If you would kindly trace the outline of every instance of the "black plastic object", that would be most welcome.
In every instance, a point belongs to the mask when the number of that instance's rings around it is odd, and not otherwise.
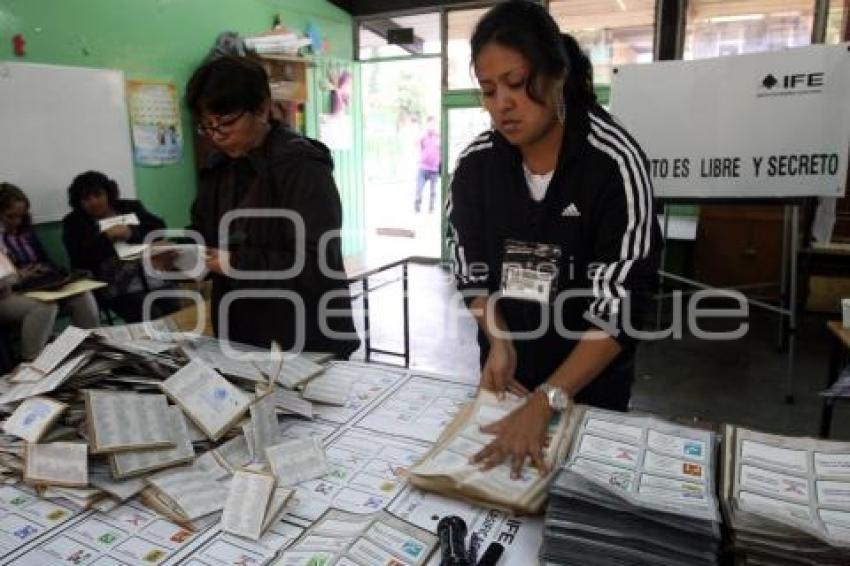
[[[494,566],[498,561],[504,551],[504,546],[501,544],[496,542],[492,542],[487,549],[478,562],[476,566]]]
[[[440,519],[437,530],[441,551],[441,559],[440,566],[473,566],[468,559],[464,543],[467,531],[466,523],[461,517],[455,516],[448,516]]]

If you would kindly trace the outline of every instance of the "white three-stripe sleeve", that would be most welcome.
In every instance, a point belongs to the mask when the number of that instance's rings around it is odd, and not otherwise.
[[[605,317],[618,314],[621,310],[621,301],[627,294],[626,279],[635,262],[648,256],[651,248],[652,206],[652,191],[644,159],[635,145],[620,128],[591,115],[591,127],[587,138],[590,144],[608,156],[616,163],[622,183],[622,189],[626,219],[617,250],[612,250],[599,260],[604,263],[592,273],[594,300],[589,309],[592,316]],[[602,230],[618,230],[611,226],[603,226]]]
[[[477,175],[472,169],[473,165],[466,159],[471,154],[492,147],[489,134],[483,134],[477,138],[460,154],[451,183],[445,209],[448,227],[446,236],[449,255],[459,289],[473,288],[486,286],[489,278],[486,272],[474,269],[474,264],[485,263],[481,224],[484,211],[478,198],[480,188],[476,184]]]

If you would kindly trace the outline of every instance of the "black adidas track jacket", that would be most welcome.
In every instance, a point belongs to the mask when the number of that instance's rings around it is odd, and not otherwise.
[[[633,378],[635,339],[623,327],[640,328],[640,315],[654,286],[662,242],[654,207],[651,181],[645,155],[631,136],[603,108],[570,109],[567,116],[565,136],[555,173],[542,202],[532,200],[524,176],[520,152],[495,130],[479,135],[459,156],[446,207],[448,222],[447,243],[458,287],[468,304],[477,295],[488,295],[500,290],[505,239],[560,245],[562,251],[558,289],[560,297],[547,306],[530,300],[501,299],[498,305],[512,333],[536,331],[543,334],[533,339],[513,339],[518,355],[517,379],[530,389],[545,381],[571,352],[581,332],[596,325],[615,337],[624,349],[618,358],[577,396],[577,401],[625,411]],[[482,367],[490,347],[487,338],[479,329]]]

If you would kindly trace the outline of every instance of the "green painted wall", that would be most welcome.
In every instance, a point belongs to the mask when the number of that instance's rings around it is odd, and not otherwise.
[[[320,115],[330,111],[330,92],[325,86],[329,70],[338,73],[345,69],[351,74],[353,81],[350,93],[350,115],[352,130],[352,145],[350,149],[342,150],[332,150],[334,165],[334,175],[339,191],[344,213],[342,244],[344,255],[356,255],[365,251],[365,194],[363,168],[363,154],[364,148],[362,98],[361,93],[361,75],[358,64],[348,60],[332,57],[321,57],[316,59],[315,66],[309,75],[308,86],[308,103],[305,110],[307,130],[319,134]]]
[[[303,31],[310,22],[318,26],[329,44],[330,56],[351,61],[353,48],[351,16],[324,0],[0,0],[0,59],[36,63],[120,69],[130,78],[165,80],[174,82],[181,93],[191,73],[210,49],[216,36],[223,31],[236,31],[243,35],[251,35],[270,28],[274,14],[281,14],[285,26]],[[161,216],[170,227],[183,227],[188,221],[189,207],[194,197],[195,186],[190,119],[184,109],[183,128],[186,145],[185,158],[178,164],[157,168],[135,167],[135,177],[138,196],[152,212]],[[56,261],[64,261],[59,224],[51,223],[39,227],[41,238]],[[13,55],[11,37],[22,32],[26,38],[27,56],[20,59]]]

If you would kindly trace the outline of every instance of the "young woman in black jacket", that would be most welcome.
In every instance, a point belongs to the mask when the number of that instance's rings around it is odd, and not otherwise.
[[[485,429],[497,437],[475,457],[487,467],[509,460],[516,478],[527,459],[542,469],[542,451],[547,425],[553,412],[562,410],[567,399],[611,409],[627,410],[634,370],[636,317],[655,278],[661,243],[645,156],[630,135],[597,103],[593,92],[591,63],[571,36],[563,36],[551,16],[536,2],[522,0],[500,3],[479,20],[471,40],[472,62],[481,90],[483,106],[491,116],[493,129],[478,136],[458,158],[446,210],[449,222],[448,245],[454,262],[458,286],[479,325],[483,387],[500,393],[509,391],[525,397],[525,403],[503,420]]]

